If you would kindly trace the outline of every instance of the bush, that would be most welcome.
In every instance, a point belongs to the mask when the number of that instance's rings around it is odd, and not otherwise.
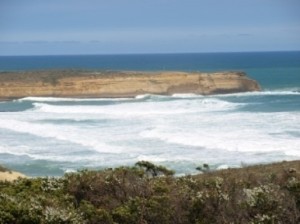
[[[83,170],[75,173],[68,174],[60,178],[46,178],[22,179],[12,182],[0,182],[0,223],[80,223],[129,224],[140,223],[154,224],[158,223],[163,224],[236,223],[300,223],[300,175],[298,171],[300,167],[300,161],[293,162],[218,171],[212,171],[193,176],[174,177],[173,172],[164,167],[155,165],[146,161],[142,161],[131,167],[122,167],[98,171]]]

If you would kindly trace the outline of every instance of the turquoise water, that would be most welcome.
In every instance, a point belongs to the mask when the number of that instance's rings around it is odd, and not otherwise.
[[[147,160],[170,167],[180,174],[196,172],[195,167],[207,162],[213,168],[238,167],[244,164],[269,163],[276,161],[300,159],[300,52],[270,52],[266,53],[241,53],[130,55],[90,56],[46,56],[24,57],[0,57],[0,71],[15,70],[62,69],[115,70],[170,70],[193,71],[218,71],[231,70],[246,71],[249,76],[259,81],[264,91],[257,93],[244,93],[224,95],[202,96],[187,94],[168,96],[143,95],[132,99],[76,99],[38,98],[30,97],[13,101],[0,103],[0,163],[31,176],[60,175],[66,172],[84,168],[103,168],[124,165],[131,165],[140,160]]]

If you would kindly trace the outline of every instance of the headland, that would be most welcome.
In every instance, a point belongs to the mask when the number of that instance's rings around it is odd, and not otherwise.
[[[256,91],[260,91],[260,86],[256,81],[251,79],[243,72],[221,72],[211,73],[167,71],[169,72],[150,72],[128,71],[97,71],[61,70],[47,70],[45,71],[7,72],[0,72],[0,100],[11,100],[30,96],[39,97],[63,97],[86,98],[115,98],[134,97],[141,94],[151,94],[168,95],[184,93],[190,93],[204,95]]]

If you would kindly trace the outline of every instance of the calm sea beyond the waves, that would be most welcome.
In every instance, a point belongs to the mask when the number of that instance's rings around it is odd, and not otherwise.
[[[53,69],[116,70],[162,71],[167,70],[190,71],[244,71],[252,78],[259,82],[263,90],[259,92],[206,96],[187,94],[169,96],[141,95],[131,99],[97,99],[43,98],[29,97],[8,102],[0,102],[0,164],[22,172],[30,176],[60,176],[67,172],[85,168],[92,169],[99,169],[133,164],[141,160],[147,160],[175,170],[178,175],[196,173],[195,167],[206,163],[213,169],[276,162],[276,161],[300,159],[300,52],[262,52],[260,53],[223,53],[177,54],[66,56],[22,56],[0,57],[0,71],[40,70]]]

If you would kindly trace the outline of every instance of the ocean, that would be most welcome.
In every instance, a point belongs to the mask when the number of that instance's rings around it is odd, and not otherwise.
[[[176,94],[171,96],[141,95],[134,98],[112,99],[97,99],[45,98],[29,97],[7,102],[0,102],[0,164],[32,176],[58,176],[81,169],[101,169],[120,166],[134,165],[137,161],[146,160],[175,170],[178,175],[197,173],[196,167],[207,164],[213,169],[270,163],[279,161],[300,159],[300,52],[254,52],[250,53],[209,53],[187,54],[109,55],[54,56],[0,56],[0,71],[14,71],[56,69],[111,70],[173,71],[244,71],[252,78],[259,82],[263,91],[257,92],[207,96],[188,94]]]

